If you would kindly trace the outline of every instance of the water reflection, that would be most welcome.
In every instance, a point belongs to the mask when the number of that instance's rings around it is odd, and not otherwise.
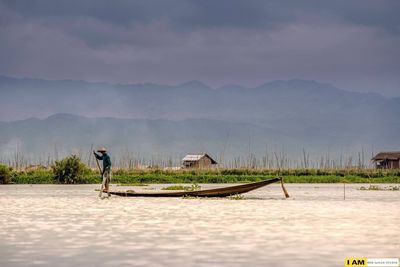
[[[348,185],[346,189],[346,201],[343,201],[343,185],[306,185],[286,184],[292,198],[285,200],[279,185],[271,185],[245,195],[244,200],[214,199],[184,199],[130,198],[114,197],[102,200],[98,198],[93,185],[64,186],[60,185],[13,185],[0,187],[0,225],[0,266],[191,266],[322,266],[342,266],[345,257],[399,257],[400,245],[399,217],[400,191],[365,191],[355,190],[362,185]],[[166,185],[150,185],[158,190]],[[204,189],[217,185],[203,185]],[[140,191],[146,189],[130,187]]]

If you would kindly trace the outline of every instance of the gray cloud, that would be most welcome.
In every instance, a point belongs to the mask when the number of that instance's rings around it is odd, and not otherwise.
[[[400,61],[397,56],[400,52],[400,1],[394,1],[255,1],[239,1],[235,0],[217,1],[150,0],[146,1],[54,1],[50,0],[34,1],[0,1],[0,73],[15,76],[26,76],[56,79],[79,79],[121,82],[154,82],[174,84],[193,79],[201,80],[217,87],[229,82],[253,86],[274,79],[304,78],[330,82],[345,89],[363,91],[374,91],[390,95],[400,95]]]
[[[175,28],[222,27],[256,27],[260,28],[271,27],[281,24],[292,23],[311,16],[322,16],[361,25],[374,26],[399,31],[400,19],[398,15],[400,4],[398,0],[385,0],[381,1],[369,0],[357,0],[349,1],[343,0],[324,2],[317,0],[284,0],[278,1],[250,0],[246,1],[238,0],[201,0],[171,0],[167,1],[161,0],[133,1],[113,1],[112,5],[108,0],[57,1],[47,0],[2,0],[4,6],[15,11],[28,18],[45,18],[49,19],[60,18],[68,19],[79,17],[89,17],[120,25],[128,26],[136,23],[145,24],[161,20],[168,20]]]

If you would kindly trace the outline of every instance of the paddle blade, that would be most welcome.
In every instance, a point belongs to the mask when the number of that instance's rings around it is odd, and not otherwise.
[[[283,183],[283,178],[281,178],[281,186],[283,191],[286,198],[289,198],[290,197]]]

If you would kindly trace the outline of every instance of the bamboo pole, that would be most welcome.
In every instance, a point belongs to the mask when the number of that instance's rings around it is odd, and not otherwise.
[[[98,160],[96,156],[94,154],[94,156],[96,160],[97,165],[99,170],[100,175],[102,175],[102,171]],[[94,150],[93,152],[95,153]]]
[[[93,151],[93,154],[96,160],[97,165],[99,170],[99,173],[102,177],[102,173],[99,162],[95,154],[95,151]],[[103,181],[102,181],[100,190],[99,197],[103,196],[102,195],[103,189]]]

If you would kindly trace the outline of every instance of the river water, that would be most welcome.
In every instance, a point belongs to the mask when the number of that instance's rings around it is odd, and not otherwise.
[[[343,184],[286,184],[291,198],[285,200],[280,185],[274,184],[243,195],[244,199],[239,200],[229,199],[135,198],[112,197],[108,199],[100,199],[94,190],[99,185],[0,185],[0,266],[205,266],[343,266],[345,257],[400,257],[400,191],[365,191],[357,190],[361,185],[346,185],[346,200],[343,199]],[[166,185],[150,185],[149,188],[128,188],[138,190],[159,189]],[[203,189],[223,185],[202,185]],[[126,188],[114,186],[112,188],[121,190]]]

